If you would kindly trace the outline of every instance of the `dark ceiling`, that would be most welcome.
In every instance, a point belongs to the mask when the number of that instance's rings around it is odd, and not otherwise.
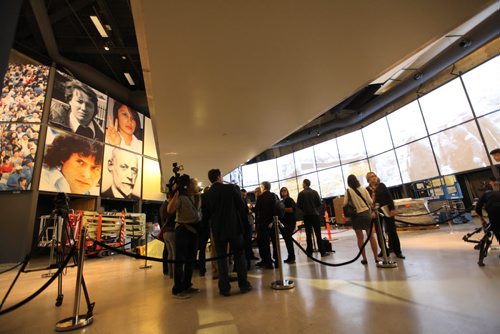
[[[60,54],[71,60],[87,64],[132,91],[145,91],[139,54],[130,4],[128,0],[44,0]],[[31,6],[29,1],[25,0],[22,5],[13,48],[48,66],[52,63],[46,48]],[[90,18],[91,14],[97,16],[105,27],[107,25],[112,29],[107,31],[109,38],[103,38],[99,33]],[[124,75],[125,71],[130,73],[136,85],[130,85]],[[108,51],[104,50],[105,45],[109,47]]]

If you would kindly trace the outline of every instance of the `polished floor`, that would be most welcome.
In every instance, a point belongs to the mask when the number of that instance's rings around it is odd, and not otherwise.
[[[295,281],[296,288],[285,291],[272,290],[270,284],[277,279],[278,270],[252,269],[248,276],[255,289],[247,294],[239,294],[235,284],[232,297],[223,297],[218,294],[216,281],[212,280],[209,273],[204,277],[195,276],[192,283],[202,291],[186,300],[173,299],[171,295],[172,280],[163,276],[160,263],[153,263],[151,269],[139,269],[145,262],[120,256],[86,260],[84,270],[91,298],[96,303],[93,324],[77,332],[89,333],[276,333],[500,333],[500,250],[493,249],[482,267],[477,266],[477,251],[473,250],[473,244],[462,242],[462,236],[474,228],[474,222],[455,226],[452,234],[446,225],[437,230],[400,231],[400,236],[406,260],[397,259],[398,267],[394,269],[379,269],[371,260],[366,267],[357,262],[345,266],[333,267],[317,264],[300,254],[296,265],[283,265],[285,278]],[[62,307],[54,307],[58,284],[51,286],[34,300],[14,311],[0,317],[0,333],[52,333],[56,322],[72,315],[76,268],[71,268],[64,277],[64,301]],[[333,235],[335,254],[323,259],[333,263],[345,262],[356,254],[354,231],[335,230]],[[41,277],[42,272],[22,274],[4,308],[10,306],[39,288],[46,279]],[[0,274],[0,298],[4,295],[15,273]],[[82,302],[82,314],[87,310]],[[296,235],[304,242],[304,236]]]

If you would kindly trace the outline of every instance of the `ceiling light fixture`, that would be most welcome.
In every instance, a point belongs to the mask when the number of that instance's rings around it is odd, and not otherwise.
[[[135,83],[131,76],[128,72],[125,72],[124,75],[126,78],[129,84],[133,86],[134,84],[135,86]]]
[[[104,28],[102,24],[97,16],[90,16],[90,18],[94,24],[100,35],[104,38],[108,38],[109,36]]]
[[[104,50],[109,51],[110,49],[106,44],[104,47]]]

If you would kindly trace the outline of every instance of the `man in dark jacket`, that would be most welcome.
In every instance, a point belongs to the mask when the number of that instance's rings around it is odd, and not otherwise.
[[[261,257],[261,261],[256,264],[256,266],[271,269],[279,267],[277,256],[277,246],[278,246],[275,233],[272,225],[270,225],[273,221],[273,217],[275,214],[276,203],[278,200],[276,194],[270,191],[270,183],[266,181],[261,183],[261,189],[262,193],[257,200],[255,208],[256,218],[257,237],[260,257]],[[274,262],[271,256],[269,243],[271,239],[273,247],[273,255],[275,260]]]
[[[222,257],[217,260],[219,275],[219,293],[224,296],[230,296],[230,280],[228,270],[228,265],[226,256],[228,244],[229,244],[234,255],[234,261],[238,279],[238,285],[241,293],[249,292],[252,288],[247,279],[247,266],[243,246],[243,227],[241,219],[243,213],[244,204],[238,189],[233,185],[223,184],[223,180],[219,169],[213,169],[208,172],[208,177],[212,185],[204,197],[203,210],[204,219],[210,220],[210,226],[212,230],[217,256]]]
[[[306,240],[307,244],[306,251],[308,255],[312,255],[313,248],[312,239],[312,231],[314,228],[318,249],[322,257],[330,255],[331,254],[324,249],[321,241],[322,239],[321,234],[320,211],[322,207],[321,199],[317,191],[310,188],[310,180],[304,178],[303,183],[303,189],[299,194],[297,200],[297,207],[303,211],[303,218],[306,231]]]

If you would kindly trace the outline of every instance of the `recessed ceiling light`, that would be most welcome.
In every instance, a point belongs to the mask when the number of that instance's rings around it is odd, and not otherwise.
[[[130,85],[135,85],[135,83],[131,76],[128,72],[125,72],[124,75],[125,76],[127,80]]]
[[[104,50],[109,51],[110,49],[106,44],[104,47]]]
[[[97,16],[90,16],[90,18],[94,24],[100,35],[104,38],[108,38],[109,36],[104,28],[102,24]]]
[[[124,54],[121,58],[124,60],[128,59],[127,58]]]

